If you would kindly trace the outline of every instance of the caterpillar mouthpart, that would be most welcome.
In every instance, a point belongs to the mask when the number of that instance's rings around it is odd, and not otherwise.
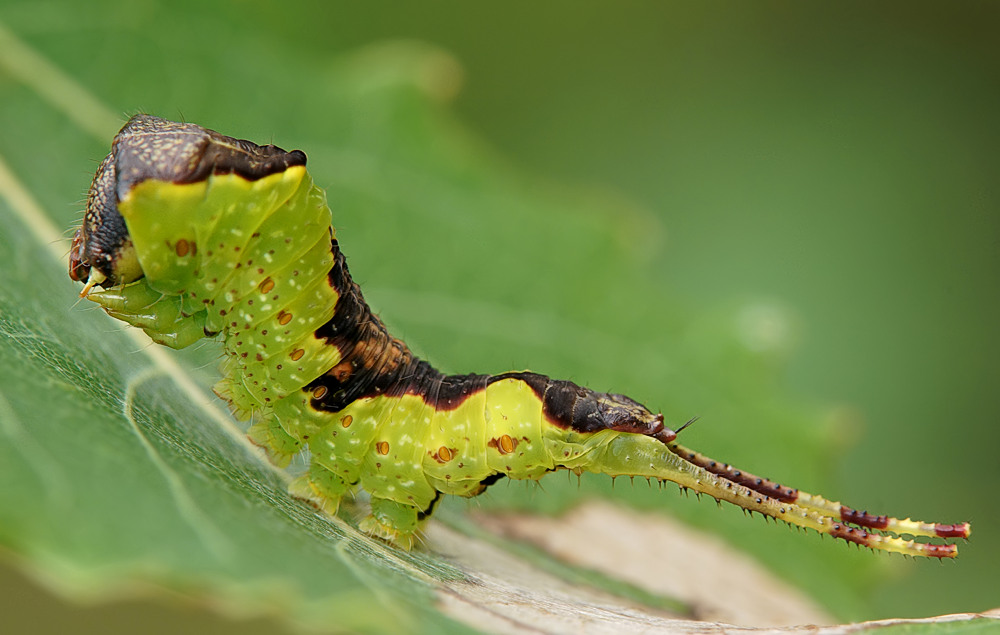
[[[868,513],[749,474],[681,446],[675,439],[694,419],[674,430],[665,426],[663,417],[625,395],[598,391],[529,371],[488,374],[446,375],[412,353],[371,310],[351,276],[332,225],[333,216],[324,193],[307,173],[305,153],[228,137],[196,125],[137,115],[119,132],[92,183],[83,220],[69,254],[69,277],[85,284],[80,295],[100,305],[111,316],[143,330],[158,344],[180,349],[210,337],[222,341],[222,378],[215,390],[239,419],[254,418],[248,434],[280,467],[307,451],[309,464],[290,491],[332,514],[342,498],[363,487],[371,496],[371,514],[360,527],[406,549],[444,494],[474,497],[501,478],[537,480],[558,469],[660,479],[794,525],[873,549],[934,558],[955,557],[956,545],[915,541],[968,538],[969,524],[926,523]]]

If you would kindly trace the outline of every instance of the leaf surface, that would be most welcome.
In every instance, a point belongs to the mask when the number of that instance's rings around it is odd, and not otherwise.
[[[292,624],[325,630],[373,631],[504,630],[530,625],[549,631],[572,630],[581,622],[542,621],[541,614],[573,615],[584,596],[605,606],[595,625],[698,628],[651,615],[664,608],[697,613],[699,598],[679,600],[663,589],[624,588],[610,576],[571,577],[572,567],[593,568],[587,559],[566,558],[571,568],[543,570],[544,550],[526,558],[512,543],[475,532],[466,501],[448,500],[426,551],[404,554],[357,533],[350,512],[341,519],[326,518],[284,494],[289,475],[266,464],[210,391],[219,350],[209,343],[178,355],[159,349],[81,301],[65,272],[66,230],[78,220],[89,177],[126,113],[139,106],[161,116],[183,117],[228,134],[307,150],[315,181],[327,188],[340,240],[370,302],[399,335],[444,370],[490,372],[527,367],[640,399],[676,423],[698,413],[710,421],[690,430],[687,443],[724,457],[755,457],[750,469],[787,470],[803,488],[819,489],[836,443],[822,411],[790,401],[775,388],[785,316],[774,306],[744,306],[708,315],[689,309],[646,270],[649,254],[662,246],[664,228],[643,210],[593,191],[572,191],[526,177],[496,156],[452,117],[446,105],[462,80],[457,62],[437,49],[414,43],[391,43],[332,59],[315,59],[291,46],[244,47],[243,42],[262,40],[263,24],[208,9],[197,24],[150,3],[122,16],[112,3],[95,3],[85,18],[92,28],[23,37],[0,23],[0,65],[5,70],[0,116],[16,123],[0,136],[0,322],[0,543],[37,576],[73,597],[104,597],[142,583],[208,598],[234,612],[276,614]],[[886,570],[886,561],[744,519],[738,511],[685,501],[668,491],[550,477],[537,489],[519,484],[495,489],[472,509],[560,513],[593,496],[612,497],[644,510],[669,511],[698,527],[727,536],[844,617],[863,613],[865,583]],[[98,60],[79,57],[85,30],[106,39]],[[209,40],[218,50],[240,50],[240,63],[181,44]],[[487,568],[498,560],[510,561],[501,576]],[[30,33],[31,20],[16,13],[10,17]],[[665,563],[663,576],[685,576]]]

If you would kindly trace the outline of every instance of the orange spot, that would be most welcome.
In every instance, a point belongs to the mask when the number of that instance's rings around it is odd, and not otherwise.
[[[381,441],[376,444],[376,451],[381,455],[387,455],[389,451],[389,443],[385,441]]]
[[[518,444],[518,440],[514,439],[508,435],[505,434],[498,438],[492,438],[488,441],[487,446],[497,449],[500,454],[508,454],[514,451]]]
[[[345,360],[346,361],[341,362],[331,369],[327,374],[333,376],[337,381],[342,383],[348,380],[352,375],[354,368],[353,363]]]
[[[269,292],[274,288],[275,284],[273,280],[269,277],[267,277],[259,284],[259,288],[260,292],[265,294]]]
[[[294,361],[297,361],[301,359],[305,353],[304,349],[296,349],[290,354],[290,358]]]
[[[277,320],[279,324],[283,325],[287,325],[292,319],[292,314],[282,310],[277,316]]]
[[[506,435],[502,435],[499,440],[500,451],[505,454],[512,453],[515,447],[516,447],[515,442],[510,436]]]
[[[340,419],[343,427],[346,428],[350,427],[353,421],[353,416],[351,415],[346,415]]]
[[[176,243],[175,248],[175,252],[179,257],[183,257],[188,255],[189,253],[193,255],[195,251],[195,247],[194,243],[190,243],[185,239],[181,239]]]
[[[448,448],[443,446],[433,453],[428,452],[434,460],[443,464],[451,460],[455,457],[456,449]]]
[[[322,399],[326,395],[328,391],[325,386],[318,386],[312,391],[312,395],[314,399]]]

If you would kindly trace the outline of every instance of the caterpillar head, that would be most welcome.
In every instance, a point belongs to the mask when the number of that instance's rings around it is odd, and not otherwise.
[[[215,174],[235,173],[252,181],[283,171],[294,165],[306,165],[306,155],[300,151],[288,152],[274,145],[260,146],[249,141],[236,139],[196,125],[169,121],[148,115],[136,115],[131,118],[113,140],[111,153],[101,162],[90,189],[83,222],[74,237],[69,260],[69,276],[76,281],[88,280],[82,296],[95,285],[110,286],[131,282],[143,277],[143,270],[130,237],[128,225],[118,209],[119,203],[127,198],[135,185],[146,180],[156,180],[180,184],[201,181]]]

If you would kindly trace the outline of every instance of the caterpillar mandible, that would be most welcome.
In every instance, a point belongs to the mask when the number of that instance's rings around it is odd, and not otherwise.
[[[971,525],[928,523],[871,514],[755,476],[682,447],[662,417],[624,395],[603,393],[529,371],[446,376],[415,355],[373,314],[350,275],[338,243],[324,192],[311,181],[304,153],[227,137],[196,125],[137,114],[117,134],[91,185],[83,223],[75,235],[69,259],[69,277],[86,283],[81,295],[99,304],[110,315],[144,330],[157,343],[179,349],[207,337],[221,339],[225,354],[215,391],[241,420],[252,419],[249,435],[281,467],[306,448],[311,456],[307,472],[290,484],[291,493],[335,514],[342,497],[360,487],[371,495],[371,514],[361,522],[362,530],[406,549],[443,494],[475,497],[500,478],[537,479],[556,470],[648,477],[666,481],[795,525],[874,549],[938,558],[955,557],[957,545],[903,539],[900,534],[943,539],[969,537]]]

